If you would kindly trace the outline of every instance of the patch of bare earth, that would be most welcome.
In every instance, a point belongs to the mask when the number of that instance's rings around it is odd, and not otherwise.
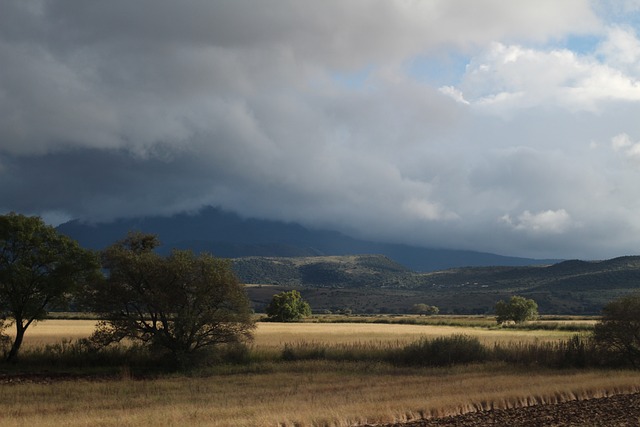
[[[377,427],[421,427],[444,426],[469,427],[484,426],[535,427],[576,426],[606,427],[613,426],[640,426],[640,393],[634,394],[620,394],[607,397],[584,400],[576,400],[553,404],[543,404],[519,408],[487,410],[442,418],[382,425]]]

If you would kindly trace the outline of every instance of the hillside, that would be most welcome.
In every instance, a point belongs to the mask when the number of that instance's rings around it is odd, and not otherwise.
[[[347,256],[332,256],[284,258],[247,257],[233,260],[235,270],[241,281],[245,283],[277,284],[281,285],[298,286],[335,287],[383,287],[391,284],[398,285],[402,281],[411,281],[417,275],[405,267],[382,255],[351,255]]]
[[[317,310],[337,310],[348,308],[357,312],[378,313],[407,311],[414,303],[423,302],[439,306],[444,313],[490,313],[496,301],[516,294],[536,299],[542,313],[567,314],[597,314],[606,302],[626,293],[638,290],[640,286],[640,257],[632,256],[592,262],[573,260],[545,266],[523,267],[466,267],[427,273],[412,272],[383,255],[362,256],[286,258],[244,258],[234,260],[234,269],[245,283],[268,285],[250,287],[249,292],[259,310],[277,290],[298,288]]]
[[[191,249],[197,252],[206,251],[220,257],[233,258],[254,256],[273,257],[294,257],[366,254],[381,254],[415,271],[427,272],[465,266],[486,266],[499,265],[516,266],[548,264],[550,260],[541,260],[503,256],[494,254],[461,250],[419,247],[381,242],[373,242],[357,239],[333,230],[309,229],[298,224],[241,217],[235,214],[211,207],[191,215],[183,214],[167,217],[148,217],[115,221],[107,223],[90,224],[76,220],[60,225],[57,230],[75,239],[86,248],[101,249],[124,237],[130,229],[157,234],[163,243],[165,252],[172,248]]]

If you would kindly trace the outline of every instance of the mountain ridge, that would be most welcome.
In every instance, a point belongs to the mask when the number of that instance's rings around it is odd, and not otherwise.
[[[559,261],[515,257],[465,250],[430,248],[393,243],[375,242],[357,239],[333,230],[311,229],[296,223],[248,218],[214,207],[207,207],[195,214],[178,214],[171,217],[147,217],[128,219],[121,219],[106,223],[89,224],[75,219],[57,227],[60,232],[78,241],[82,246],[93,249],[102,249],[122,238],[131,230],[157,234],[164,244],[162,250],[167,251],[171,248],[191,249],[197,252],[206,251],[225,258],[236,258],[250,256],[283,256],[287,257],[365,254],[382,254],[415,271],[424,272],[467,266],[488,266],[499,265],[516,266],[549,264]]]

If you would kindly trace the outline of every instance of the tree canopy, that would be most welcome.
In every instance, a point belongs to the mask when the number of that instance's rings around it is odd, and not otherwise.
[[[99,278],[99,263],[95,254],[82,248],[73,240],[58,233],[53,227],[46,225],[41,218],[11,213],[0,217],[0,306],[4,315],[16,326],[16,334],[7,357],[9,361],[17,357],[27,328],[34,322],[44,318],[50,309],[63,307],[70,299],[73,292],[86,283]]]
[[[535,320],[538,316],[538,304],[533,300],[518,296],[512,296],[508,302],[501,300],[496,303],[495,307],[496,319],[498,323],[502,323],[506,321],[512,321],[517,323],[521,323],[528,320]]]
[[[114,244],[102,252],[103,266],[107,272],[106,282],[94,289],[92,298],[94,309],[102,314],[106,320],[100,323],[92,338],[94,342],[104,345],[127,338],[139,341],[147,345],[166,349],[179,361],[201,349],[219,344],[237,342],[251,338],[254,325],[250,303],[244,289],[234,274],[229,261],[216,258],[209,254],[194,255],[191,251],[173,250],[169,256],[164,257],[153,251],[160,243],[155,236],[141,233],[130,233],[125,239]]]
[[[636,367],[640,367],[640,294],[632,294],[610,302],[603,308],[601,320],[595,325],[594,338],[597,344],[605,350],[612,352],[620,358],[625,361]]]
[[[424,303],[417,303],[419,304],[414,304],[411,309],[412,312],[416,314],[428,316],[431,315],[435,315],[439,313],[439,308],[436,306],[429,305]]]
[[[311,309],[308,303],[304,301],[300,293],[296,290],[292,290],[287,292],[282,292],[273,296],[272,300],[266,309],[266,312],[269,320],[280,322],[287,322],[298,321],[311,315]]]

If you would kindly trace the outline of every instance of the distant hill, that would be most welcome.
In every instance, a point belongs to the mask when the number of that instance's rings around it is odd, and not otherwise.
[[[243,282],[268,286],[249,286],[249,294],[259,310],[277,290],[297,288],[316,310],[337,310],[348,308],[356,312],[372,313],[405,312],[415,303],[422,302],[439,306],[443,313],[485,314],[492,311],[496,301],[515,295],[536,299],[543,314],[598,314],[604,304],[620,296],[640,290],[640,256],[630,256],[595,262],[572,260],[546,266],[512,267],[466,267],[426,273],[415,273],[379,254],[336,257],[274,258],[255,257],[234,259],[234,269]]]
[[[235,258],[251,256],[290,257],[372,254],[383,255],[415,271],[426,272],[466,266],[518,266],[548,264],[556,261],[511,257],[472,251],[419,247],[397,244],[373,242],[356,239],[335,231],[309,229],[298,224],[248,218],[243,218],[233,213],[210,207],[193,215],[181,214],[170,217],[148,217],[133,219],[124,219],[106,223],[91,224],[76,220],[58,226],[59,231],[79,241],[82,246],[94,249],[101,249],[124,237],[129,229],[158,234],[166,250],[172,248],[191,249],[197,252],[206,251],[220,257]]]
[[[398,286],[400,281],[413,282],[419,275],[383,255],[350,255],[346,256],[325,256],[289,258],[251,257],[238,258],[233,260],[234,269],[240,280],[244,283],[277,284],[293,286],[342,287],[358,288],[363,287],[375,287]]]

